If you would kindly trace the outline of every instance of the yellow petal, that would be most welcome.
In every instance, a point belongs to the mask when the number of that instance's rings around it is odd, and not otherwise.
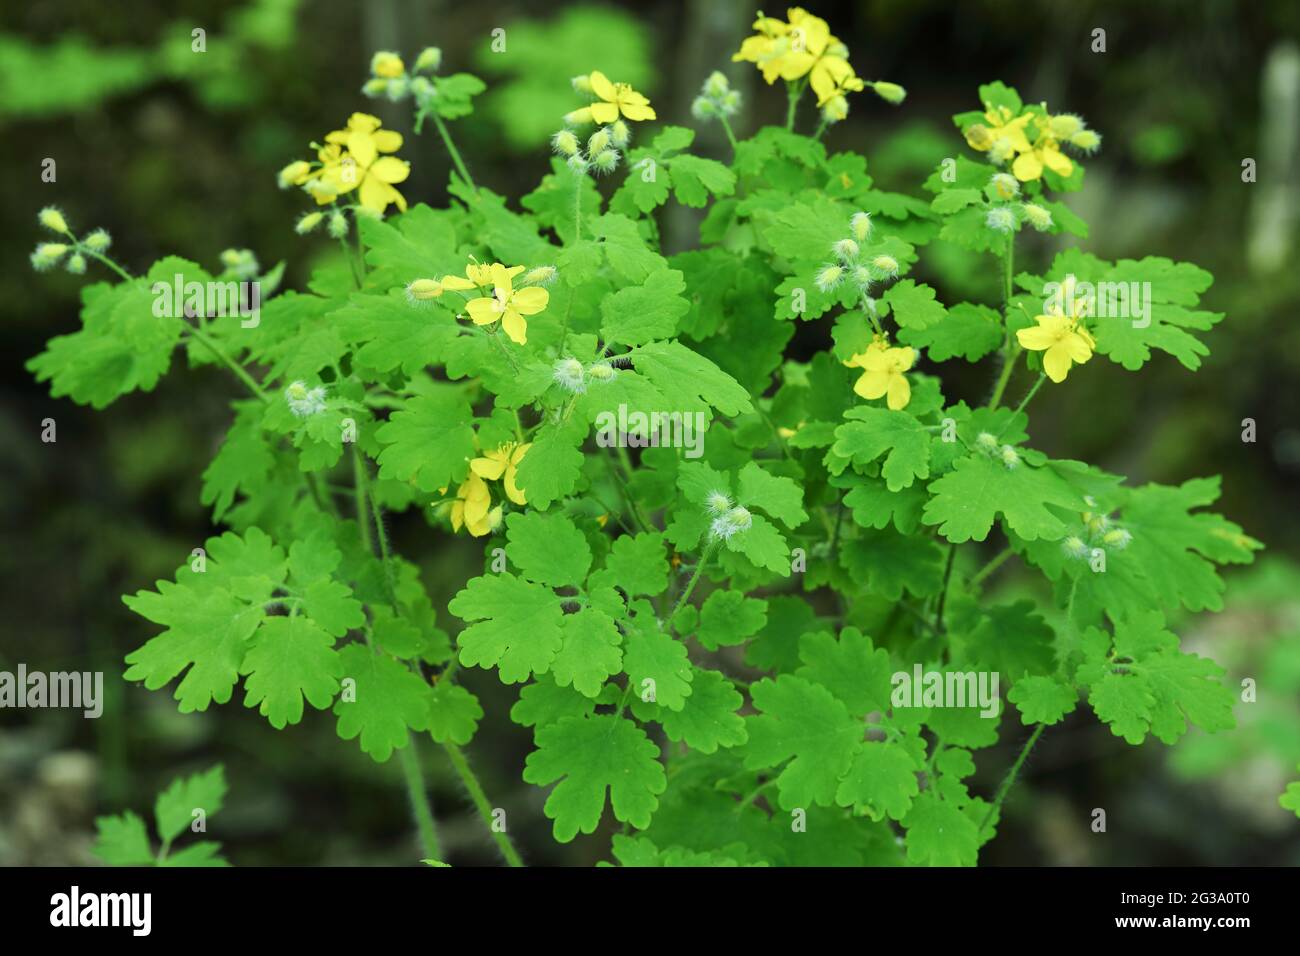
[[[1064,381],[1070,367],[1071,363],[1068,347],[1062,344],[1048,349],[1044,355],[1043,362],[1044,370],[1052,381],[1058,383]]]
[[[1020,329],[1017,333],[1017,340],[1022,347],[1029,350],[1040,351],[1050,348],[1056,341],[1056,336],[1041,326]]]
[[[489,325],[499,320],[502,316],[498,302],[495,298],[481,297],[469,301],[465,307],[475,325]]]
[[[451,275],[447,275],[440,280],[444,289],[459,291],[463,291],[476,288],[475,284],[468,279],[459,276]]]
[[[487,480],[499,480],[505,471],[507,466],[507,461],[504,455],[498,457],[498,453],[488,453],[487,455],[471,460],[470,467],[474,473]]]
[[[621,108],[624,116],[633,121],[645,121],[657,119],[657,115],[654,109],[648,105],[634,104],[623,103]]]
[[[385,183],[392,184],[402,182],[408,178],[410,171],[410,163],[390,156],[378,158],[369,168],[367,174]]]
[[[1012,166],[1012,171],[1016,178],[1023,182],[1031,181],[1039,179],[1042,173],[1042,164],[1034,152],[1024,152],[1015,159]]]
[[[602,100],[613,102],[616,98],[617,92],[613,83],[600,71],[593,71],[588,78],[593,92]]]
[[[1092,354],[1088,341],[1079,334],[1075,333],[1068,336],[1063,343],[1066,347],[1069,355],[1073,362],[1081,364],[1089,360]]]
[[[888,407],[892,410],[900,410],[906,407],[910,400],[910,383],[904,375],[898,374],[893,377],[889,385],[887,396]]]
[[[599,124],[607,124],[615,122],[619,116],[619,108],[616,103],[608,102],[599,102],[594,104],[589,108],[592,119]]]
[[[549,292],[545,289],[538,287],[525,287],[515,292],[512,296],[510,302],[511,307],[523,315],[532,315],[542,311],[547,306],[549,299]]]
[[[1041,149],[1042,160],[1048,168],[1058,175],[1064,177],[1071,176],[1073,169],[1072,161],[1057,148]]]
[[[487,286],[492,284],[491,271],[491,266],[477,263],[467,266],[466,273],[467,277],[478,287]]]
[[[526,343],[526,334],[527,324],[525,320],[512,305],[506,308],[502,320],[502,327],[509,338],[517,344],[522,345]]]
[[[887,393],[890,378],[889,374],[882,371],[866,371],[857,381],[854,386],[855,393],[866,399],[876,399]]]
[[[353,133],[349,138],[347,144],[349,153],[361,167],[367,168],[374,162],[378,154],[373,138],[370,134],[360,133]]]
[[[396,131],[388,130],[377,130],[372,136],[373,142],[380,153],[392,153],[401,148],[403,141],[402,135]]]

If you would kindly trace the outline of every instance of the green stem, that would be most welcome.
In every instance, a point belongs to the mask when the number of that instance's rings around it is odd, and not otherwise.
[[[704,568],[716,548],[716,542],[707,548],[701,557],[685,590],[675,603],[673,608],[668,616],[668,620],[672,619],[689,598],[697,584]]]
[[[813,137],[813,141],[819,141],[829,125],[825,118],[821,119]]]
[[[190,335],[206,347],[216,358],[224,364],[260,399],[265,403],[270,403],[270,398],[266,393],[244,368],[232,359],[209,337],[197,326],[186,325]]]
[[[463,752],[454,743],[446,742],[443,746],[477,810],[510,867],[522,867],[524,864],[508,835],[494,828],[493,811],[483,788],[470,767]]]
[[[719,119],[733,151],[733,158],[738,149],[738,142],[729,122],[725,115],[719,114]]]
[[[939,594],[936,612],[935,629],[937,633],[944,633],[943,620],[944,610],[955,558],[956,545],[949,543],[947,556],[941,589]]]
[[[113,260],[107,256],[78,244],[78,250],[98,260],[116,273],[125,281],[131,281],[133,277]]]
[[[477,188],[464,163],[458,150],[453,141],[443,119],[434,111],[429,114],[432,118],[456,169],[473,192],[477,193]]]
[[[361,538],[365,552],[369,554],[372,550],[372,543],[367,501],[368,495],[368,482],[360,451],[354,443],[353,447],[354,485],[354,493],[356,505],[356,519],[360,529]]]
[[[979,584],[1001,567],[1007,560],[1015,554],[1014,550],[1008,547],[992,559],[978,572],[972,577],[969,583],[973,587]]]
[[[585,174],[575,170],[575,191],[574,214],[575,225],[574,240],[575,243],[580,240],[581,230],[581,214],[582,180]]]
[[[1040,373],[1039,377],[1027,394],[1023,398],[1015,410],[1015,414],[1021,413],[1043,384],[1047,378],[1045,373]]]
[[[399,753],[410,803],[426,858],[441,860],[441,852],[433,816],[416,750],[416,742],[412,737],[406,747],[400,748]]]
[[[989,822],[1001,806],[1031,750],[1041,735],[1046,725],[1039,723],[1033,733],[1026,742],[1018,757],[1001,784],[993,802],[986,814],[980,826],[981,837]]]
[[[988,405],[989,410],[997,408],[1002,398],[1012,373],[1022,350],[1018,347],[1005,358],[1000,376],[996,384]],[[1010,347],[1010,340],[1008,336],[1007,347]]]
[[[796,109],[798,101],[803,91],[803,83],[800,81],[787,81],[788,101],[788,105],[786,127],[786,131],[793,131],[796,113]]]

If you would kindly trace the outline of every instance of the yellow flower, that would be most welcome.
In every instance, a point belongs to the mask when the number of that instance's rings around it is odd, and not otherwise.
[[[401,135],[393,130],[380,130],[381,120],[368,114],[353,113],[346,129],[331,132],[326,137],[327,143],[346,150],[345,154],[332,155],[328,161],[322,154],[322,162],[327,163],[321,175],[323,185],[337,196],[358,188],[360,205],[381,215],[391,203],[404,212],[407,207],[406,199],[392,186],[405,180],[409,176],[410,164],[395,157],[379,154],[396,152],[403,143]]]
[[[1072,364],[1083,364],[1089,360],[1096,348],[1095,340],[1083,325],[1082,320],[1087,311],[1088,301],[1086,297],[1075,295],[1075,282],[1073,276],[1068,276],[1061,284],[1060,292],[1065,308],[1052,303],[1048,306],[1045,314],[1036,317],[1037,326],[1017,331],[1018,342],[1024,349],[1044,352],[1043,367],[1048,377],[1055,383],[1064,381]]]
[[[470,300],[465,306],[475,325],[489,325],[499,320],[507,336],[517,344],[526,344],[527,324],[523,316],[534,315],[544,310],[549,300],[549,293],[544,289],[536,286],[513,289],[513,277],[523,271],[524,266],[506,267],[498,262],[488,266],[471,266],[467,271],[471,281],[478,286],[492,285],[494,294]],[[447,288],[457,288],[448,281],[454,277],[445,277],[442,284]]]
[[[986,124],[976,123],[964,131],[966,141],[972,148],[982,152],[992,151],[992,158],[997,162],[1003,162],[1012,155],[1026,152],[1031,149],[1025,130],[1032,117],[1032,113],[1015,116],[1007,106],[994,107],[988,106],[984,116]]]
[[[656,114],[646,97],[632,88],[628,83],[612,83],[601,71],[593,71],[587,79],[592,91],[599,99],[588,107],[571,112],[565,119],[577,124],[594,122],[598,124],[609,124],[618,120],[621,115],[629,120],[640,121],[656,119]]]
[[[827,22],[796,6],[787,10],[787,21],[761,16],[753,23],[755,35],[746,39],[731,60],[753,62],[760,68],[767,83],[772,85],[778,77],[789,82],[807,76],[821,106],[846,92],[863,90],[864,86],[847,61],[847,51],[843,44],[831,34]]]
[[[456,499],[451,508],[450,517],[454,531],[459,531],[463,525],[475,537],[484,536],[492,531],[491,511],[491,498],[487,483],[477,474],[471,472],[457,490]]]
[[[1039,118],[1036,124],[1039,130],[1039,135],[1033,146],[1020,153],[1012,164],[1012,173],[1022,182],[1036,180],[1041,177],[1044,167],[1063,177],[1069,177],[1073,170],[1072,161],[1061,150],[1058,141],[1051,134],[1051,118]]]
[[[527,504],[525,493],[516,485],[517,467],[530,447],[531,443],[516,444],[509,443],[470,462],[472,472],[488,480],[498,480],[504,476],[504,487],[508,498],[516,504],[523,505]]]
[[[372,59],[371,68],[372,74],[377,77],[388,79],[399,77],[405,72],[405,66],[400,56],[390,51],[381,51],[375,53]]]
[[[892,410],[901,410],[910,402],[910,384],[904,374],[913,366],[916,356],[915,350],[909,347],[890,347],[883,338],[876,338],[865,352],[853,356],[844,364],[859,367],[865,370],[854,385],[854,392],[865,399],[876,399],[887,395],[887,405]]]

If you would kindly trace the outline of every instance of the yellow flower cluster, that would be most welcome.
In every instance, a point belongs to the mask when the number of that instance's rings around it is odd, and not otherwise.
[[[456,496],[450,507],[450,520],[455,532],[464,527],[472,536],[481,537],[493,532],[501,525],[503,504],[493,506],[489,482],[502,480],[506,498],[520,506],[527,504],[525,494],[516,484],[517,470],[531,444],[509,443],[470,461],[470,474],[457,489]]]
[[[792,83],[806,78],[817,98],[817,105],[828,122],[843,120],[848,112],[847,94],[862,91],[868,84],[857,75],[848,61],[849,52],[846,46],[832,34],[826,21],[798,7],[788,8],[786,21],[765,16],[760,12],[753,24],[755,34],[745,39],[731,60],[754,63],[761,71],[766,82],[772,85],[778,78]],[[900,103],[906,94],[902,87],[892,83],[876,82],[870,84],[878,95],[892,104]]]
[[[514,288],[514,278],[524,271],[524,266],[507,267],[500,263],[484,264],[472,263],[467,266],[465,276],[447,275],[439,279],[417,279],[407,287],[407,295],[416,300],[439,298],[447,291],[467,292],[474,291],[481,293],[478,297],[468,299],[465,308],[474,324],[483,326],[501,322],[501,328],[512,341],[521,345],[526,343],[527,322],[524,317],[534,315],[544,310],[549,302],[549,292],[535,284]],[[556,272],[553,268],[542,267],[531,271],[525,277],[526,284],[550,281]]]
[[[1081,119],[1071,114],[1049,115],[1044,104],[1038,107],[1026,107],[1017,115],[1007,106],[986,105],[983,121],[972,124],[963,131],[967,143],[975,150],[988,153],[993,162],[1000,165],[1010,161],[1012,173],[1021,183],[1040,179],[1045,168],[1063,177],[1071,176],[1074,168],[1073,162],[1062,150],[1062,145],[1067,144],[1089,153],[1100,145],[1100,137],[1093,131],[1086,129]]]
[[[855,394],[870,400],[886,397],[888,407],[892,410],[900,410],[906,407],[911,397],[910,384],[905,374],[915,364],[916,352],[912,347],[891,347],[885,335],[877,335],[864,353],[854,355],[843,364],[850,367],[858,367],[864,370],[854,386]]]
[[[360,207],[381,216],[390,204],[403,211],[407,208],[406,200],[394,186],[409,177],[410,163],[390,155],[402,147],[402,135],[394,131],[381,129],[381,120],[369,114],[353,113],[346,128],[328,133],[324,145],[317,145],[317,162],[295,161],[281,170],[278,177],[281,188],[297,185],[314,197],[318,205],[327,205],[356,189]]]

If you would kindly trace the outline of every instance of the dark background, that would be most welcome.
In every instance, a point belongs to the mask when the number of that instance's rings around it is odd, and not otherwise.
[[[722,68],[747,95],[738,135],[784,118],[784,90],[764,87],[751,65],[729,62],[753,15],[751,6],[732,2],[577,4],[274,0],[239,3],[86,2],[7,4],[0,19],[0,171],[3,406],[0,410],[1,669],[103,669],[109,698],[98,722],[56,711],[0,713],[0,864],[88,862],[95,813],[151,810],[154,794],[176,775],[224,762],[233,789],[210,831],[237,864],[409,863],[418,856],[396,762],[377,767],[317,712],[281,733],[238,703],[181,717],[170,695],[121,682],[122,657],[154,632],[121,604],[120,595],[153,585],[214,530],[198,501],[199,475],[223,437],[236,385],[211,366],[192,373],[176,366],[153,393],[129,395],[101,413],[50,398],[22,367],[51,336],[76,329],[79,277],[29,270],[38,208],[57,202],[77,230],[106,226],[118,258],[137,271],[168,252],[214,267],[223,248],[251,247],[265,266],[288,260],[287,285],[302,288],[313,264],[333,254],[329,240],[292,233],[304,198],[275,188],[274,172],[360,108],[407,134],[408,198],[444,204],[447,161],[431,130],[411,136],[407,106],[376,105],[359,94],[373,49],[443,48],[445,71],[470,70],[490,83],[476,114],[453,131],[477,181],[516,199],[548,170],[546,137],[575,103],[567,77],[600,67],[650,94],[662,120],[693,126],[688,105],[709,71]],[[978,106],[977,85],[1001,78],[1030,100],[1080,114],[1105,138],[1072,205],[1091,225],[1087,249],[1107,259],[1160,255],[1196,262],[1217,276],[1203,306],[1228,315],[1208,338],[1213,354],[1194,375],[1161,353],[1137,376],[1101,360],[1035,399],[1034,440],[1046,453],[1092,461],[1137,483],[1223,474],[1221,510],[1269,547],[1255,568],[1230,570],[1227,611],[1176,622],[1186,646],[1259,683],[1259,703],[1239,706],[1237,731],[1133,749],[1081,711],[1045,736],[1007,805],[1000,837],[981,854],[991,864],[1300,864],[1296,819],[1275,800],[1300,760],[1300,574],[1292,563],[1300,527],[1292,497],[1300,464],[1295,383],[1300,356],[1300,272],[1295,267],[1300,209],[1300,5],[1289,2],[880,2],[809,6],[830,21],[860,75],[904,84],[909,99],[897,109],[863,93],[825,139],[831,150],[861,150],[882,186],[913,193],[939,159],[965,150],[949,116]],[[531,737],[504,717],[516,693],[480,670],[463,675],[488,714],[468,752],[530,862],[588,864],[600,858],[607,834],[557,846],[541,813],[542,792],[519,779]],[[416,517],[393,519],[396,548],[421,562],[439,608],[481,562],[478,545],[438,535]],[[494,856],[441,754],[425,740],[421,753],[450,863],[492,863]],[[949,303],[992,293],[979,260],[927,248],[921,270]],[[990,793],[1021,743],[1009,729],[1001,746],[982,755],[976,787]],[[692,244],[695,215],[682,209],[663,223],[672,250]],[[959,372],[948,393],[979,397],[988,371]],[[791,346],[796,355],[824,347],[822,323],[809,323]],[[727,159],[720,130],[702,127],[699,151]],[[1043,265],[1068,239],[1040,243],[1023,266]],[[1091,834],[1086,824],[1093,807],[1108,810],[1109,834]],[[207,30],[207,54],[189,51],[193,27]],[[1258,160],[1258,183],[1241,182],[1242,158]],[[45,417],[57,419],[58,443],[38,440]],[[507,52],[488,52],[491,30],[506,29]],[[57,183],[40,182],[43,158],[57,160]],[[1241,442],[1242,419],[1256,420],[1258,442]],[[1090,51],[1094,28],[1106,30],[1106,53]]]

